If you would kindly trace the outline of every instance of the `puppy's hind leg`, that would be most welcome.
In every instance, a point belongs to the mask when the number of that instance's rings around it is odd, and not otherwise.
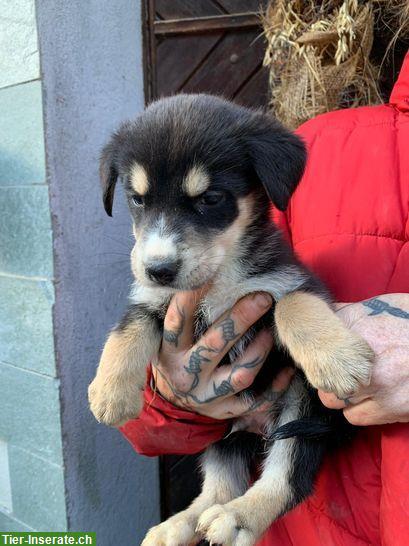
[[[224,505],[216,505],[207,510],[200,518],[198,527],[203,537],[212,544],[221,544],[231,546],[253,546],[272,522],[310,494],[315,476],[321,459],[322,448],[313,441],[306,442],[297,438],[289,438],[272,442],[265,460],[261,477],[244,495]],[[296,378],[283,398],[285,406],[277,424],[281,426],[300,417],[304,387],[300,378]]]
[[[119,324],[110,334],[104,348],[95,378],[89,387],[88,393],[91,410],[98,421],[108,425],[117,426],[138,415],[142,409],[143,401],[143,390],[146,379],[146,369],[151,360],[159,351],[161,336],[159,325],[155,318],[148,313],[142,306],[134,305],[129,307],[125,315]]]
[[[197,522],[204,511],[215,504],[223,504],[243,494],[248,487],[250,476],[249,463],[256,448],[254,435],[239,433],[208,447],[202,459],[202,469],[204,476],[202,490],[200,494],[187,509],[177,514],[150,530],[141,546],[188,546],[199,542],[200,537],[196,530]]]

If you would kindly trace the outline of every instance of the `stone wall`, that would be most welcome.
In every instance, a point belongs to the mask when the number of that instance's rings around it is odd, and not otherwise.
[[[46,178],[42,99],[34,0],[2,1],[0,14],[0,296],[0,530],[57,530],[66,528],[66,519],[58,378],[55,364],[52,318],[54,300],[52,235],[49,196]]]
[[[140,0],[38,0],[34,7],[34,0],[0,0],[0,98],[0,502],[0,530],[51,530],[96,531],[98,546],[139,544],[148,527],[159,520],[159,481],[157,460],[137,456],[117,431],[97,424],[88,408],[87,387],[93,376],[107,332],[124,310],[131,279],[128,257],[132,239],[128,210],[119,190],[112,220],[103,211],[98,176],[98,159],[102,145],[119,122],[135,115],[144,107]]]

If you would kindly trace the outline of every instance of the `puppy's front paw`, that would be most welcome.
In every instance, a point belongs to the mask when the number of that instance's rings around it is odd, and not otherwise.
[[[142,543],[141,546],[189,546],[195,544],[199,541],[199,537],[195,532],[195,527],[196,519],[186,516],[182,513],[181,513],[158,525],[150,529]]]
[[[373,363],[375,356],[371,348],[362,338],[351,331],[346,330],[342,336],[334,336],[335,340],[314,353],[306,364],[303,368],[310,383],[316,388],[326,392],[333,392],[339,399],[347,398],[357,391],[360,386],[367,386],[370,381]]]
[[[129,420],[138,416],[143,406],[143,393],[135,387],[131,389],[129,385],[123,384],[121,382],[105,381],[97,376],[90,385],[88,389],[88,396],[91,410],[97,420],[102,423],[111,426],[120,426]]]
[[[239,510],[233,508],[232,503],[224,505],[215,505],[205,511],[199,519],[197,530],[210,544],[216,544],[226,546],[253,546],[256,542],[258,538],[258,532],[257,534],[245,524],[246,519],[245,515],[241,515]]]

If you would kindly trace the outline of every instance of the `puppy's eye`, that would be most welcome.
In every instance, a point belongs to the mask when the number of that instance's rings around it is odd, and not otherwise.
[[[224,192],[220,191],[207,191],[200,196],[197,202],[198,205],[201,206],[211,207],[214,206],[221,204],[224,200],[225,196]]]
[[[143,206],[143,200],[142,196],[136,194],[131,197],[131,201],[134,206]]]

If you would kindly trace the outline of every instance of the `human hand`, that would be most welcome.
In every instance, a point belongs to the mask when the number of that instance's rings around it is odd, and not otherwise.
[[[265,414],[271,406],[287,388],[294,371],[289,368],[282,370],[278,375],[271,386],[263,395],[255,399],[236,395],[251,385],[273,346],[273,336],[267,329],[260,332],[241,357],[232,364],[218,366],[224,356],[251,325],[267,312],[273,303],[269,294],[261,293],[250,294],[239,301],[233,308],[222,315],[194,345],[193,343],[194,313],[201,295],[201,291],[177,293],[171,301],[164,322],[164,335],[160,352],[152,367],[156,387],[162,396],[177,406],[217,419],[235,418],[251,414]]]
[[[409,422],[409,294],[390,294],[351,304],[337,304],[337,313],[350,328],[360,334],[374,350],[376,356],[372,376],[369,386],[361,388],[348,399],[340,400],[333,394],[319,391],[320,398],[324,405],[333,409],[342,409],[347,420],[356,425],[377,425],[398,422]]]

